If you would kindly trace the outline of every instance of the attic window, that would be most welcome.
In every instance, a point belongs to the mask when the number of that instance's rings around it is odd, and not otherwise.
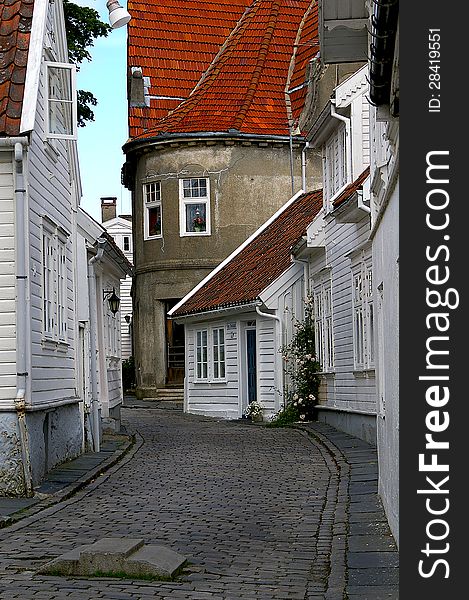
[[[75,76],[76,73],[75,66],[67,63],[45,62],[46,76],[46,135],[48,138],[65,139],[77,139],[77,110]]]

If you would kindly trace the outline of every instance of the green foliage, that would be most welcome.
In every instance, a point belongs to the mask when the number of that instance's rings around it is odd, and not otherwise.
[[[99,37],[106,37],[111,30],[110,26],[100,20],[98,12],[93,8],[79,6],[69,0],[63,1],[69,61],[77,66],[77,71],[80,65],[84,60],[91,61],[92,59],[88,49],[94,45],[94,40]],[[94,113],[91,106],[97,106],[97,101],[94,95],[90,91],[79,90],[77,94],[77,114],[78,126],[84,127],[88,121],[94,121]]]
[[[285,363],[285,372],[289,377],[292,387],[287,393],[285,408],[278,413],[271,422],[271,426],[283,426],[291,422],[314,420],[320,380],[318,373],[321,368],[315,356],[315,343],[314,326],[313,303],[311,298],[307,298],[304,304],[305,320],[295,322],[295,332],[291,342],[280,349]]]

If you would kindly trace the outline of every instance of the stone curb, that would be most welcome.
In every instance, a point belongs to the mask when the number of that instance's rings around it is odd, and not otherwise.
[[[99,485],[104,479],[100,479],[96,483],[95,480],[100,476],[106,474],[106,479],[120,467],[133,457],[135,453],[143,444],[143,438],[138,434],[134,435],[125,435],[127,442],[124,446],[116,450],[113,454],[98,465],[88,471],[77,480],[47,497],[30,507],[26,508],[6,517],[0,518],[0,530],[8,527],[10,532],[13,526],[15,530],[35,521],[46,511],[50,514],[52,509],[56,509],[56,505],[72,500],[75,501],[75,498],[81,491],[80,498],[96,487],[93,482]],[[19,524],[19,528],[14,526]]]

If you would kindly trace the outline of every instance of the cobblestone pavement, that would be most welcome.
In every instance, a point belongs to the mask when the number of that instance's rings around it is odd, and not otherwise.
[[[314,425],[309,430],[273,429],[242,422],[233,423],[181,414],[175,411],[137,408],[123,410],[126,430],[137,432],[137,444],[121,462],[71,498],[0,531],[0,600],[81,600],[212,599],[239,600],[243,599],[374,600],[397,598],[397,556],[375,497],[367,496],[362,512],[353,510],[353,496],[349,500],[348,489],[362,483],[355,492],[373,493],[367,468],[362,465],[368,446],[359,446],[352,458],[358,466],[358,481],[350,477],[354,465],[345,460],[345,453],[353,447],[352,439],[326,426]],[[106,536],[142,537],[147,544],[164,544],[188,557],[189,563],[179,580],[172,582],[95,578],[65,578],[37,575],[34,569],[68,551]],[[347,583],[350,570],[354,579]]]

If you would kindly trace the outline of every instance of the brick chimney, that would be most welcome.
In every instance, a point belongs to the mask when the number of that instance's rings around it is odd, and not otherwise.
[[[116,213],[117,197],[101,197],[101,211],[102,223],[110,220],[116,218]]]

